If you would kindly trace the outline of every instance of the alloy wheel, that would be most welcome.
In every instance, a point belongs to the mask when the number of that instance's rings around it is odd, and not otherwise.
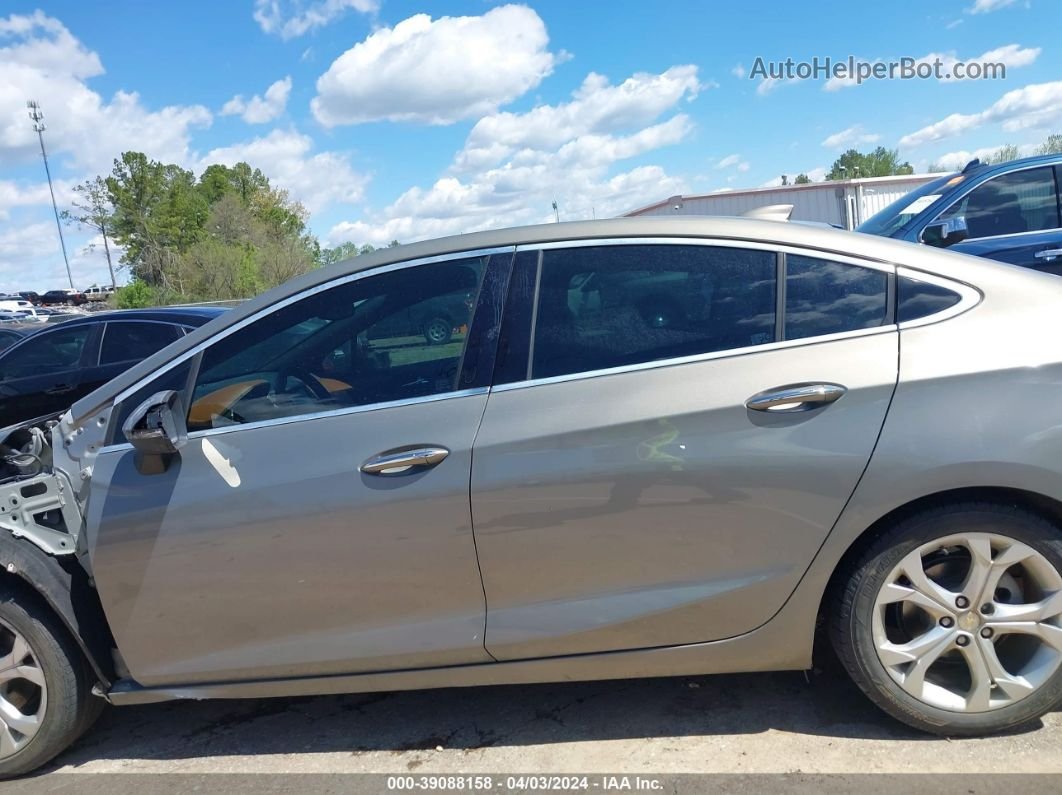
[[[41,728],[47,705],[47,687],[44,675],[37,656],[24,637],[5,622],[0,621],[0,758],[6,758],[16,753],[29,743]]]
[[[1062,575],[1041,553],[1024,543],[997,533],[970,533],[944,537],[922,545],[909,553],[893,568],[876,596],[871,629],[879,660],[891,678],[911,696],[936,708],[967,713],[987,712],[1005,707],[1031,695],[1052,677],[1062,663]]]

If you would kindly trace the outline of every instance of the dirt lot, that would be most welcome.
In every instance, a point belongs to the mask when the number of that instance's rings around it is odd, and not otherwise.
[[[35,785],[34,790],[67,789],[64,773],[180,773],[191,774],[269,772],[330,773],[572,772],[593,773],[927,773],[1062,773],[1062,715],[1053,712],[1036,731],[993,739],[949,741],[915,733],[879,713],[853,686],[833,673],[787,673],[567,684],[258,701],[190,702],[113,709]],[[85,785],[89,776],[73,776]]]

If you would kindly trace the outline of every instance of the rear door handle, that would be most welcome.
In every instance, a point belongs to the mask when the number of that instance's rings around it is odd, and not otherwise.
[[[425,469],[433,467],[440,463],[448,456],[450,451],[446,448],[434,446],[425,446],[396,452],[387,452],[378,454],[369,458],[359,467],[359,471],[366,474],[379,475],[399,474],[411,469]]]
[[[1062,256],[1062,248],[1057,248],[1055,249],[1046,249],[1035,253],[1033,257],[1040,259],[1052,260],[1058,257]]]
[[[751,410],[775,413],[791,413],[811,410],[834,402],[843,396],[847,390],[842,384],[827,383],[806,383],[786,385],[766,390],[750,397],[744,405]]]
[[[75,387],[74,385],[64,384],[60,384],[44,390],[44,394],[55,395],[62,395],[74,391]]]

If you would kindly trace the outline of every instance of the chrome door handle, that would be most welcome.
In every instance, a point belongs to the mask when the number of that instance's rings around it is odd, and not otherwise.
[[[803,383],[782,386],[763,391],[749,398],[745,404],[748,409],[776,413],[789,413],[807,411],[834,402],[843,396],[847,390],[843,385],[832,383]]]
[[[446,448],[430,446],[411,449],[395,452],[383,453],[370,457],[359,467],[359,471],[366,474],[380,475],[397,474],[404,472],[412,468],[428,468],[436,466],[448,456],[450,451]]]
[[[1037,252],[1034,254],[1034,258],[1051,260],[1056,258],[1062,256],[1062,247],[1057,249],[1048,249]]]

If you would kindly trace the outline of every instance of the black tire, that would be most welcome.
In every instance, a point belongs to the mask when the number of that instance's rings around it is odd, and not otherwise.
[[[0,759],[0,780],[16,777],[36,770],[67,748],[89,729],[105,708],[105,702],[91,693],[93,678],[80,651],[56,616],[39,600],[17,591],[0,593],[0,620],[24,637],[42,670],[47,688],[47,699],[41,727],[27,744],[8,757]]]
[[[440,345],[448,343],[452,339],[453,329],[453,324],[450,319],[442,316],[437,316],[428,319],[424,324],[423,329],[423,334],[427,342],[431,345]]]
[[[894,681],[879,658],[871,627],[876,595],[890,573],[906,555],[926,543],[955,534],[987,532],[1016,539],[1038,551],[1058,572],[1062,572],[1062,531],[1043,517],[1012,505],[989,503],[963,503],[931,509],[910,517],[887,530],[836,579],[828,627],[832,644],[844,668],[860,689],[882,710],[908,725],[925,732],[952,737],[979,736],[1031,728],[1039,718],[1062,702],[1062,666],[1034,692],[1016,702],[984,712],[962,712],[943,709],[915,698]]]

